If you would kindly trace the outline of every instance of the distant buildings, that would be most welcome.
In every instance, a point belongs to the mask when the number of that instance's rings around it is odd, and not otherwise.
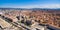
[[[7,11],[6,9],[6,12],[2,15],[8,18],[12,19],[12,22],[23,21],[21,22],[26,22],[27,24],[32,23],[33,24],[37,22],[37,23],[45,25],[49,25],[57,28],[60,28],[60,11],[56,11],[52,10],[51,11],[39,10],[13,10],[9,11],[11,10]],[[0,13],[1,15],[2,13],[3,12]],[[31,22],[30,23],[30,21],[31,21]],[[35,22],[34,23],[34,21],[35,21]]]

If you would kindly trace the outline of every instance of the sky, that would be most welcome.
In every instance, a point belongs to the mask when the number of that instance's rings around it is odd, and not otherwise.
[[[0,0],[0,8],[60,8],[60,0]]]

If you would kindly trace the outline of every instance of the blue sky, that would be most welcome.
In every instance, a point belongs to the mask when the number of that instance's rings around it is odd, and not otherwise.
[[[9,8],[60,8],[60,0],[0,0],[0,7]]]

